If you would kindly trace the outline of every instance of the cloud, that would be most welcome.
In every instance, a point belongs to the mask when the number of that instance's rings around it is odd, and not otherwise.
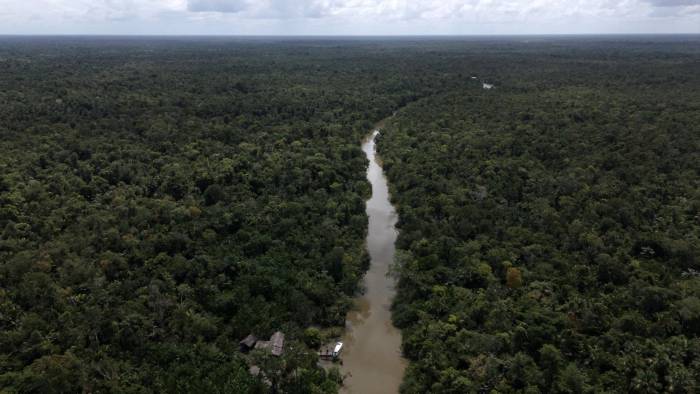
[[[280,0],[269,0],[265,1],[259,1],[255,10],[251,16],[262,18],[286,19],[291,18],[320,18],[326,16],[332,15],[333,11],[338,8],[338,3],[334,2],[313,0],[298,0],[294,1]]]
[[[249,3],[245,0],[188,0],[187,5],[187,10],[193,12],[210,12],[233,13],[237,13],[247,9],[249,7]]]
[[[0,33],[65,32],[86,34],[101,33],[208,34],[383,34],[584,33],[645,33],[677,32],[700,33],[700,0],[0,0]]]
[[[618,4],[614,6],[607,6],[612,0],[460,0],[187,0],[187,10],[194,12],[215,12],[225,14],[238,14],[242,17],[252,18],[284,19],[337,17],[351,19],[376,18],[382,20],[396,21],[461,19],[480,20],[496,19],[501,20],[522,19],[530,15],[550,15],[555,16],[568,15],[577,10],[583,13],[594,13],[602,10],[606,12],[620,8]]]
[[[648,0],[649,3],[656,7],[672,7],[691,6],[700,5],[700,0]]]
[[[84,13],[76,12],[76,17],[85,20],[121,21],[139,18],[143,10],[139,6],[134,0],[99,0],[99,1],[90,2]]]
[[[681,18],[685,16],[691,16],[695,14],[700,14],[700,0],[646,0],[653,8],[649,15],[650,16],[656,18]],[[697,25],[700,26],[700,21]]]
[[[215,12],[227,14],[232,13],[242,13],[244,17],[253,18],[285,19],[298,18],[320,18],[326,16],[332,15],[334,11],[342,8],[343,2],[318,0],[296,0],[292,1],[288,0],[187,0],[187,10],[191,12]]]
[[[334,17],[359,20],[371,18],[387,21],[412,21],[460,20],[504,23],[513,20],[538,19],[555,19],[565,17],[596,16],[617,17],[639,12],[640,3],[644,9],[644,0],[459,0],[274,0],[258,0],[251,3],[244,13],[244,17],[281,19]]]

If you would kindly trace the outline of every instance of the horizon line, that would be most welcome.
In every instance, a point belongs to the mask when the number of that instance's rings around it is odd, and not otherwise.
[[[107,34],[97,33],[0,33],[0,37],[205,37],[258,38],[347,38],[364,37],[371,38],[391,38],[414,37],[418,38],[423,37],[556,37],[569,36],[573,37],[578,36],[700,36],[700,32],[692,32],[674,33],[666,32],[644,33],[635,32],[633,33],[481,33],[459,34],[293,34],[289,35],[277,34],[207,34],[203,33],[183,34],[155,33],[144,33],[140,34],[132,33]]]

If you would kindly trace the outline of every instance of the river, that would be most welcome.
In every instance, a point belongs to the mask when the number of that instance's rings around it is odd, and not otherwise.
[[[344,345],[341,371],[347,376],[343,392],[357,394],[386,393],[397,393],[406,367],[406,360],[401,357],[401,334],[392,324],[390,306],[395,292],[393,279],[387,275],[390,265],[393,261],[395,250],[397,213],[390,202],[387,181],[376,155],[375,139],[380,131],[374,130],[372,134],[362,142],[362,148],[369,162],[367,177],[372,187],[372,196],[366,203],[366,210],[369,220],[368,234],[366,242],[370,258],[370,267],[364,278],[365,292],[355,300],[355,307],[346,317],[346,332],[343,338]]]

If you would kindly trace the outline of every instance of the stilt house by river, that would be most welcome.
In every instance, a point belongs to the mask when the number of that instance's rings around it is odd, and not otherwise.
[[[252,333],[238,343],[242,352],[247,352],[253,349],[258,349],[269,350],[270,353],[275,356],[281,356],[284,350],[284,343],[285,337],[283,333],[278,331],[271,336],[269,341],[259,341]]]

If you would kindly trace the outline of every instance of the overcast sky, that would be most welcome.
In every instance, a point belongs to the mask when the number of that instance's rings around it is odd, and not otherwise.
[[[700,0],[410,0],[41,0],[0,0],[0,34],[215,34],[280,35],[493,34],[633,33],[700,33]]]

